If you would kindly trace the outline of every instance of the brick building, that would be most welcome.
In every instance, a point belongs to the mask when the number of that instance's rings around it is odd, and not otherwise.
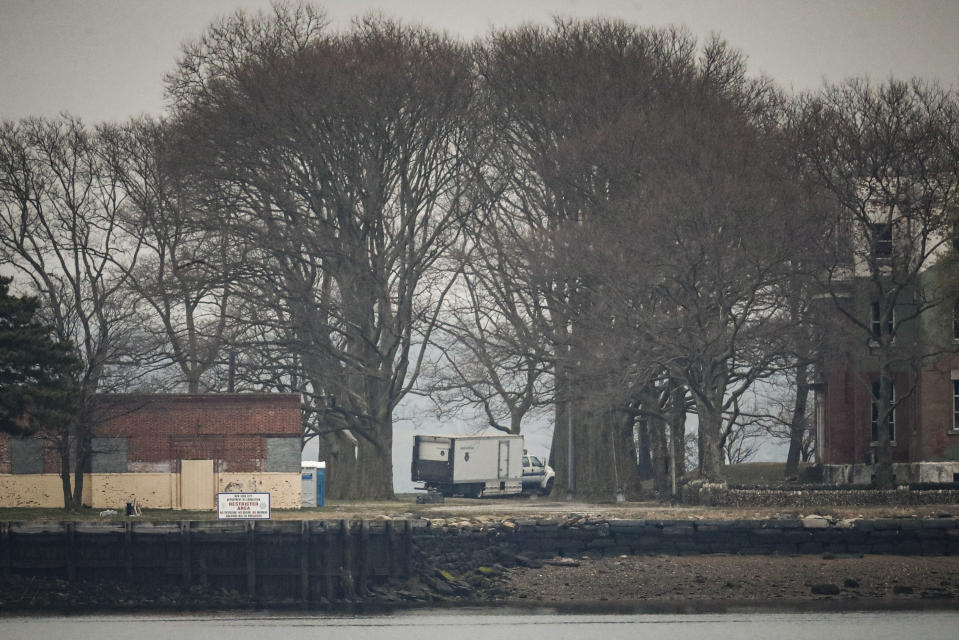
[[[135,496],[145,507],[183,509],[213,509],[216,492],[245,491],[268,491],[275,508],[297,508],[300,504],[300,465],[301,439],[300,400],[298,394],[201,394],[193,395],[122,395],[101,397],[92,461],[84,483],[84,503],[97,508],[117,508]],[[18,439],[0,433],[0,506],[62,506],[58,455],[39,438]]]
[[[959,274],[954,263],[942,262],[921,274],[918,287],[942,299],[941,303],[915,316],[913,305],[918,293],[903,296],[904,302],[896,307],[895,316],[909,319],[898,325],[893,354],[899,361],[893,375],[894,408],[889,429],[896,482],[959,482],[959,313],[959,298],[942,284],[959,282]],[[823,382],[819,394],[821,429],[817,445],[819,459],[824,465],[824,476],[827,482],[865,484],[871,481],[877,443],[877,408],[873,397],[878,394],[878,365],[875,342],[863,343],[860,339],[835,339],[827,349],[822,363]],[[863,290],[853,288],[848,298],[854,314],[866,322],[870,320],[871,304]]]

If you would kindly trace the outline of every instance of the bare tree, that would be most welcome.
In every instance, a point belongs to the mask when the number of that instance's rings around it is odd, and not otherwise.
[[[522,263],[525,256],[511,247],[498,222],[485,222],[468,231],[467,249],[452,253],[451,260],[460,277],[447,298],[434,335],[434,345],[439,361],[425,377],[422,392],[431,396],[443,415],[452,415],[466,409],[480,409],[488,426],[513,434],[520,434],[524,419],[551,401],[550,351],[546,339],[549,326],[545,301],[540,292],[522,277],[528,271]]]
[[[686,389],[680,381],[672,378],[664,371],[661,376],[644,374],[637,380],[627,380],[633,390],[633,406],[640,423],[645,423],[647,432],[646,443],[640,437],[640,456],[648,455],[650,460],[650,474],[652,478],[654,492],[661,497],[677,494],[679,484],[683,482],[686,471],[686,433],[685,424],[688,413],[694,413],[694,407],[689,400]],[[649,449],[648,454],[641,449],[645,444]]]
[[[149,325],[162,347],[162,354],[177,367],[189,393],[199,393],[206,373],[224,359],[226,347],[232,340],[239,322],[235,317],[231,265],[242,263],[243,257],[225,236],[198,224],[194,188],[178,170],[168,125],[150,120],[138,120],[125,125],[104,127],[102,135],[106,160],[126,195],[126,208],[120,222],[132,234],[139,234],[143,244],[136,265],[125,265],[127,286],[148,305],[156,322]]]
[[[808,97],[803,109],[802,155],[831,199],[834,217],[824,250],[833,260],[823,272],[822,287],[833,298],[835,311],[845,319],[851,342],[845,350],[851,362],[857,362],[877,409],[876,486],[886,488],[893,485],[890,427],[893,412],[914,390],[920,366],[933,354],[917,342],[908,329],[925,313],[956,294],[947,288],[926,286],[920,275],[944,255],[952,234],[953,219],[947,208],[959,189],[959,170],[954,151],[959,130],[955,93],[917,81],[905,82],[892,80],[876,86],[864,80],[852,80]]]
[[[755,397],[752,406],[742,410],[739,415],[741,423],[757,425],[771,440],[788,443],[786,479],[797,479],[799,471],[799,464],[811,462],[816,451],[816,435],[813,427],[815,407],[809,402],[810,385],[794,379],[804,368],[808,371],[812,367],[799,365],[792,370],[785,370],[776,376],[766,380],[754,389]],[[805,398],[796,398],[797,394],[806,394]],[[795,456],[795,463],[790,462]]]
[[[83,474],[89,470],[96,417],[97,393],[131,387],[141,375],[147,375],[146,347],[138,330],[140,323],[139,309],[128,300],[124,289],[128,267],[135,263],[140,244],[139,238],[126,234],[119,220],[124,193],[104,164],[101,138],[75,118],[64,117],[54,120],[31,119],[17,123],[4,122],[0,131],[0,261],[24,275],[43,304],[43,320],[53,327],[58,341],[74,343],[84,364],[76,375],[80,398],[77,414],[61,429],[45,435],[54,442],[61,460],[61,474],[65,506],[72,509],[82,504]]]
[[[321,442],[331,455],[330,494],[339,497],[387,497],[392,495],[392,412],[416,378],[438,306],[450,283],[432,280],[433,265],[456,241],[469,204],[461,151],[471,147],[469,112],[473,95],[469,54],[464,47],[424,29],[404,27],[382,19],[363,19],[345,34],[323,34],[321,20],[306,9],[277,8],[272,17],[235,17],[211,28],[200,44],[190,47],[167,85],[173,97],[189,166],[206,191],[210,220],[250,253],[239,276],[249,298],[279,310],[272,317],[289,323],[289,335],[314,395],[332,400],[318,404],[330,433]]]
[[[525,257],[512,275],[544,299],[544,343],[551,362],[554,384],[555,423],[551,455],[557,469],[557,489],[609,497],[635,479],[632,427],[634,417],[627,405],[628,396],[610,384],[610,377],[592,375],[606,350],[585,334],[602,316],[601,301],[592,290],[587,233],[618,205],[643,175],[645,143],[639,124],[665,100],[662,88],[673,82],[681,85],[690,65],[695,44],[685,33],[641,30],[623,23],[598,21],[578,23],[558,21],[552,29],[527,27],[495,34],[480,54],[479,70],[489,99],[499,150],[489,158],[490,191],[497,193],[500,211],[495,219],[512,250]]]
[[[666,405],[641,400],[646,387],[660,379],[675,379],[694,402],[700,425],[700,473],[708,479],[721,479],[723,419],[750,385],[780,368],[783,297],[779,285],[789,272],[788,243],[799,227],[773,132],[778,125],[780,97],[768,81],[748,79],[743,56],[716,39],[706,43],[698,57],[696,41],[680,31],[642,31],[618,22],[558,23],[552,31],[532,27],[495,35],[479,67],[501,125],[504,152],[490,173],[509,182],[499,193],[515,246],[529,255],[527,281],[535,283],[546,302],[557,410],[552,451],[560,467],[557,486],[571,488],[579,474],[588,490],[604,496],[628,483],[618,466],[607,462],[631,448],[636,406],[656,407],[655,415]],[[570,441],[583,463],[563,469]],[[754,232],[760,218],[780,244]]]

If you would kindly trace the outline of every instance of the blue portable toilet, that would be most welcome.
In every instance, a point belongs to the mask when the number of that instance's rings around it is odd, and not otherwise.
[[[305,461],[301,463],[301,507],[320,507],[324,506],[325,500],[325,462]]]

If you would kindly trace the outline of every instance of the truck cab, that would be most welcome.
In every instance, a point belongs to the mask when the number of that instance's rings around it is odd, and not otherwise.
[[[523,493],[529,495],[536,494],[546,496],[550,494],[553,487],[555,474],[554,470],[537,456],[529,455],[524,449],[524,454],[522,458],[522,475]]]

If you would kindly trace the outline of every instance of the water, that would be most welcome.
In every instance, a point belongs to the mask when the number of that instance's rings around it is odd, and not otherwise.
[[[761,612],[683,614],[565,614],[550,610],[466,610],[418,611],[371,615],[324,615],[236,613],[14,617],[0,618],[0,637],[4,640],[31,640],[60,638],[68,640],[218,640],[261,640],[274,638],[288,640],[565,640],[638,640],[718,640],[727,638],[739,640],[808,637],[874,640],[911,638],[955,640],[959,626],[959,611],[875,611],[775,613]]]

